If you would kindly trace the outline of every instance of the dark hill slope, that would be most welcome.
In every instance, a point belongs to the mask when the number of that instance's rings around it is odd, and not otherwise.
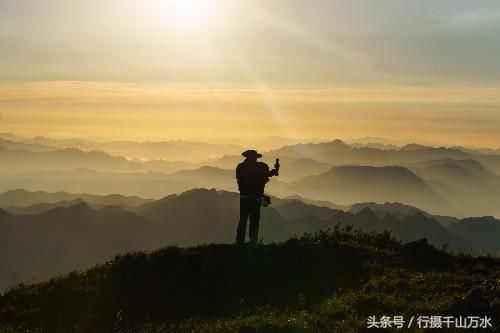
[[[286,219],[298,218],[306,216],[315,216],[322,220],[326,219],[331,218],[340,212],[339,210],[326,207],[323,207],[305,203],[300,200],[294,200],[291,199],[287,200],[282,200],[275,205],[275,209]]]
[[[83,202],[73,206],[56,208],[37,215],[14,215],[4,212],[0,214],[0,289],[20,281],[28,281],[32,279],[43,279],[58,273],[86,267],[90,267],[119,253],[142,249],[154,249],[164,244],[160,239],[159,234],[155,232],[154,224],[145,218],[123,210],[117,207],[105,207],[98,210],[92,209]]]
[[[173,235],[170,239],[166,239],[170,244],[191,245],[208,242],[219,242],[230,243],[234,242],[236,224],[239,217],[239,194],[230,192],[202,189],[194,189],[178,195],[172,195],[151,204],[146,204],[142,210],[139,208],[138,212],[143,216],[158,223],[162,227],[164,235]],[[287,223],[272,207],[261,210],[262,219],[261,232],[267,241],[278,241],[287,239],[289,235],[286,229]]]
[[[492,217],[483,217],[481,218],[467,218],[455,223],[450,224],[449,229],[461,237],[468,240],[468,243],[471,247],[476,249],[475,252],[485,254],[487,253],[500,255],[500,222],[496,219]]]
[[[210,245],[184,249],[170,247],[150,254],[134,253],[118,257],[108,263],[85,272],[75,273],[32,286],[20,286],[0,296],[0,331],[5,332],[23,331],[60,333],[83,332],[126,332],[130,333],[167,332],[358,332],[365,328],[368,316],[379,316],[395,313],[407,316],[429,313],[454,316],[476,314],[499,318],[500,285],[497,280],[500,272],[498,259],[484,258],[452,257],[422,243],[412,251],[410,246],[400,247],[399,243],[385,234],[371,235],[337,230],[333,233],[316,235],[288,241],[282,244],[253,248],[228,245]]]

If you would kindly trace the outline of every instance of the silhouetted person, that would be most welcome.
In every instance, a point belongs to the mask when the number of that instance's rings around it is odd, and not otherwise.
[[[279,159],[276,160],[275,168],[272,171],[267,164],[256,160],[263,156],[254,150],[248,150],[242,153],[246,159],[237,166],[236,175],[240,197],[240,217],[237,230],[237,235],[236,240],[237,244],[244,244],[245,240],[246,228],[248,218],[250,218],[249,232],[250,244],[256,244],[258,240],[258,236],[260,216],[260,208],[262,204],[267,206],[270,198],[264,195],[264,188],[270,177],[278,175],[279,171]]]

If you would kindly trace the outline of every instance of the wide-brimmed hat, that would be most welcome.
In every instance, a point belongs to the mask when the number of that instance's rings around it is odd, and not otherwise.
[[[241,155],[247,158],[255,157],[256,158],[261,158],[262,156],[263,155],[259,153],[255,150],[245,150]]]

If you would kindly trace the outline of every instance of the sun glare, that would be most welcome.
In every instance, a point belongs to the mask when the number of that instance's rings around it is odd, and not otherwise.
[[[218,10],[218,0],[154,0],[150,2],[152,5],[150,9],[156,17],[162,18],[165,24],[173,25],[174,28],[183,31],[196,30],[200,31],[208,29],[215,23]]]

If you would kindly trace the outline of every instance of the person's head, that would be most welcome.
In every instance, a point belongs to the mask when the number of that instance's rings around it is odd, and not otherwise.
[[[247,150],[242,153],[242,154],[246,159],[248,161],[252,162],[256,162],[258,158],[260,158],[263,156],[256,151],[254,150]]]

